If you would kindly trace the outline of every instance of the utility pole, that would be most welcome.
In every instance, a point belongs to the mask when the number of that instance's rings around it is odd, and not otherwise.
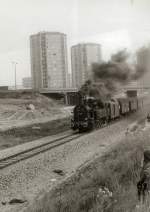
[[[14,72],[15,76],[15,80],[14,78],[15,82],[15,90],[17,90],[17,86],[16,73],[16,66],[18,63],[13,61],[12,63],[14,66],[14,70],[15,74]]]

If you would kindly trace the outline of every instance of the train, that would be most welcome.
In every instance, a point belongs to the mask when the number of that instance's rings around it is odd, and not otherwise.
[[[126,97],[114,98],[111,99],[106,101],[102,101],[99,99],[89,96],[82,96],[82,101],[80,98],[80,101],[75,106],[73,110],[73,114],[71,120],[71,129],[75,131],[77,130],[80,132],[90,131],[96,128],[100,128],[105,125],[107,125],[112,121],[128,115],[135,112],[140,108],[143,107],[143,99],[139,98],[137,95],[137,91],[133,90],[128,90],[126,93]]]

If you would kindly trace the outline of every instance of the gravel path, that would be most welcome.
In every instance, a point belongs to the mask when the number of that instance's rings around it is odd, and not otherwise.
[[[113,145],[118,143],[125,135],[125,131],[128,125],[138,118],[137,117],[136,113],[132,118],[124,119],[109,126],[100,130],[95,131],[91,133],[87,134],[80,138],[62,146],[60,146],[56,149],[41,154],[27,160],[6,168],[0,171],[0,202],[7,202],[14,198],[18,198],[21,199],[28,201],[22,205],[27,205],[31,203],[36,197],[51,189],[55,185],[71,175],[75,172],[75,170],[91,159],[106,152]],[[5,204],[7,205],[0,205],[0,211],[5,212],[12,211],[16,212],[21,210],[19,206]],[[63,170],[64,175],[62,176],[58,174],[53,172],[55,169],[59,169]],[[140,119],[141,118],[142,110],[139,114]],[[145,116],[145,114],[142,115]]]

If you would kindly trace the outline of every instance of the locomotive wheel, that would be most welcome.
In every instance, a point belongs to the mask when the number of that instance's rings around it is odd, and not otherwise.
[[[99,120],[97,123],[97,128],[101,128],[103,126],[104,122],[103,120]]]

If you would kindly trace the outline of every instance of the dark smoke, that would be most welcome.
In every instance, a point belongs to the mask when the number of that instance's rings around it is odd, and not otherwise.
[[[129,75],[130,71],[128,65],[124,63],[120,62],[115,62],[109,61],[111,62],[100,64],[93,64],[92,68],[94,76],[94,80],[98,81],[101,80],[105,82],[107,80],[111,79],[111,80],[123,83],[129,80]]]
[[[92,70],[93,70],[94,81],[95,80],[100,80],[104,81],[110,79],[121,84],[126,84],[133,80],[136,80],[142,77],[146,70],[145,71],[144,67],[137,65],[138,64],[131,65],[127,62],[129,55],[125,50],[122,51],[120,51],[116,54],[112,55],[111,59],[112,60],[107,63],[99,64],[93,64]]]
[[[97,83],[91,80],[87,80],[89,81],[86,81],[84,85],[81,87],[80,92],[81,95],[93,96],[98,99],[100,99],[104,101],[108,99],[109,97],[110,99],[110,93],[106,87],[106,86],[103,82],[99,82]]]
[[[96,63],[92,64],[92,70],[93,76],[91,80],[89,80],[82,86],[81,91],[84,95],[95,96],[93,97],[99,98],[97,97],[104,99],[110,98],[119,87],[119,86],[128,84],[129,82],[133,80],[137,80],[143,76],[145,72],[146,71],[144,67],[137,64],[132,64],[132,65],[128,63],[129,54],[125,51],[127,50],[122,50],[111,56],[111,60],[108,62],[104,62],[101,64]]]
[[[125,51],[127,50],[125,49],[126,50],[122,50],[118,52],[117,53],[112,55],[111,57],[111,61],[121,63],[122,62],[126,62],[129,57],[129,53]]]

